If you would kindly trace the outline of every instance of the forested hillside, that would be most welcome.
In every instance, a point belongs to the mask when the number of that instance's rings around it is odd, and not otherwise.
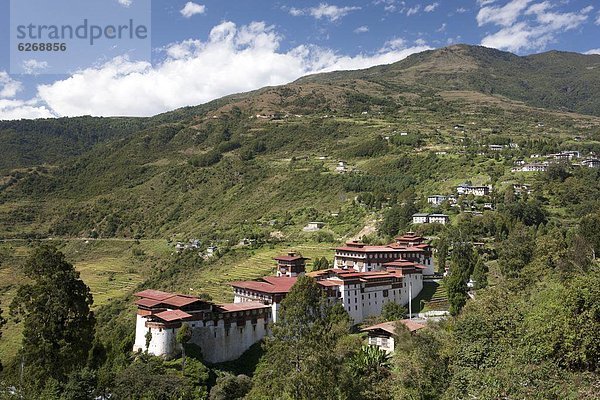
[[[472,399],[596,399],[599,391],[600,309],[597,255],[600,251],[600,168],[588,168],[584,162],[600,155],[600,57],[554,52],[524,57],[485,48],[461,45],[417,54],[395,64],[356,71],[309,76],[292,83],[228,97],[149,118],[82,118],[0,122],[0,309],[0,358],[4,368],[0,376],[0,399],[19,392],[24,398],[85,399],[111,394],[110,399],[272,399]],[[432,292],[414,302],[414,311],[427,310],[440,304],[453,315],[412,335],[399,329],[397,350],[392,358],[364,346],[364,336],[339,307],[324,307],[311,279],[303,280],[285,301],[286,317],[274,327],[272,339],[255,346],[237,362],[206,366],[197,348],[190,348],[185,359],[164,360],[144,354],[132,354],[135,319],[132,292],[149,287],[231,301],[230,281],[272,274],[272,257],[293,248],[317,263],[333,258],[332,248],[349,239],[382,244],[410,229],[426,236],[437,250],[436,262],[441,275],[448,266],[450,273]],[[411,224],[416,212],[448,214],[449,224]],[[457,185],[491,186],[490,196],[457,195]],[[431,195],[456,196],[436,206],[426,200]],[[175,243],[187,244],[199,240],[199,249],[176,251]],[[311,220],[325,223],[316,233],[302,230]],[[519,167],[546,164],[544,172],[522,172]],[[579,154],[571,159],[554,157],[563,150]],[[209,245],[218,249],[212,258],[205,255]],[[45,326],[42,341],[33,327]]]

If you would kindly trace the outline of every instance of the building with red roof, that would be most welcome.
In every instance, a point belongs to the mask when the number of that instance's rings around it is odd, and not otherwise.
[[[304,274],[306,269],[305,264],[308,259],[297,253],[290,250],[286,255],[281,255],[273,259],[277,261],[277,276],[294,277]]]
[[[222,304],[215,304],[190,295],[169,293],[155,290],[145,290],[134,294],[139,298],[135,302],[137,309],[136,331],[134,351],[147,351],[153,355],[168,357],[175,355],[180,349],[176,341],[177,332],[185,323],[191,327],[193,334],[190,341],[201,348],[204,359],[211,364],[238,359],[252,344],[259,341],[268,334],[268,325],[271,320],[271,307],[261,302],[253,302]],[[149,332],[151,339],[147,342]]]
[[[425,238],[417,235],[412,232],[409,232],[401,236],[397,237],[393,243],[386,245],[373,246],[362,243],[358,241],[351,241],[342,246],[335,249],[334,268],[345,269],[353,269],[360,272],[365,272],[383,270],[383,264],[401,259],[411,261],[427,267],[422,272],[426,275],[433,275],[435,270],[433,256],[433,252],[431,246],[425,242]]]

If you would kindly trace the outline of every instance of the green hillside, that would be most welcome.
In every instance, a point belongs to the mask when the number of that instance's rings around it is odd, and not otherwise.
[[[435,245],[450,244],[446,264],[458,268],[464,260],[475,256],[482,283],[483,304],[469,299],[461,328],[467,338],[478,334],[475,325],[463,326],[488,314],[486,307],[495,307],[494,292],[499,296],[498,315],[519,315],[519,330],[550,312],[537,297],[566,292],[579,297],[569,282],[591,274],[597,261],[590,257],[598,243],[592,228],[600,206],[600,170],[565,163],[555,165],[545,173],[511,172],[518,162],[540,162],[539,156],[571,149],[587,157],[600,152],[600,57],[554,52],[524,57],[480,47],[459,45],[413,55],[398,63],[357,71],[345,71],[309,76],[289,84],[236,95],[147,118],[67,118],[52,120],[0,122],[0,303],[5,316],[19,286],[27,282],[22,270],[23,261],[40,242],[56,245],[80,273],[94,297],[97,338],[107,355],[101,368],[108,386],[130,365],[131,336],[134,328],[133,293],[145,287],[208,296],[218,302],[231,301],[230,281],[256,278],[273,273],[273,256],[293,249],[312,259],[333,257],[333,247],[351,238],[373,243],[388,243],[395,234],[414,228]],[[10,318],[0,341],[0,354],[7,377],[16,377],[22,326]],[[446,280],[429,284],[412,306],[456,311],[456,299],[449,295],[455,286]],[[456,208],[445,202],[438,209],[427,203],[427,196],[454,194],[456,186],[467,181],[475,185],[493,185],[490,197],[461,196]],[[457,336],[431,337],[450,368],[460,369],[470,342]],[[518,330],[503,320],[489,320],[486,327],[499,325],[513,336],[501,346],[521,353],[499,361],[509,363],[527,354]],[[415,212],[447,212],[451,225],[413,226],[410,217]],[[590,363],[560,360],[556,362],[569,373],[555,377],[563,386],[587,367]],[[199,239],[199,249],[177,252],[174,244]],[[530,368],[549,359],[546,346],[538,359],[522,361]],[[325,223],[317,233],[302,230],[311,220]],[[492,382],[497,375],[480,377],[477,372],[486,365],[469,365],[474,376]],[[207,246],[218,246],[217,256],[204,257]],[[528,185],[532,193],[515,193],[513,186]],[[452,323],[439,329],[446,335],[456,335]],[[464,243],[471,245],[460,260],[455,258]],[[451,347],[460,341],[462,354]],[[528,398],[518,389],[514,398]],[[460,387],[460,373],[453,376]],[[473,387],[485,387],[471,379]]]

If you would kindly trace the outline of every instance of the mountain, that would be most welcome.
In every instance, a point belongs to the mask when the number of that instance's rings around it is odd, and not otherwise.
[[[351,200],[361,193],[392,200],[408,188],[420,195],[450,189],[453,182],[479,176],[482,183],[499,177],[463,158],[433,157],[432,151],[442,150],[460,154],[465,144],[479,145],[494,141],[512,141],[522,143],[524,155],[530,140],[543,138],[550,148],[570,145],[566,140],[585,135],[591,138],[598,132],[600,109],[600,57],[554,52],[524,57],[482,47],[461,45],[415,54],[398,63],[356,71],[344,71],[308,76],[289,84],[230,96],[199,106],[187,107],[150,118],[65,118],[54,120],[0,122],[0,237],[90,236],[159,238],[174,235],[208,235],[216,240],[236,240],[250,235],[269,236],[274,229],[267,223],[274,220],[284,236],[294,237],[305,222],[316,219],[331,220],[331,212],[346,211],[347,220],[330,221],[335,236],[349,235],[362,224],[366,212],[353,206]],[[356,173],[342,174],[334,172],[337,160],[346,160]],[[453,125],[468,126],[460,143]],[[403,130],[412,134],[407,138],[396,135]],[[548,132],[540,131],[538,125],[548,126]]]

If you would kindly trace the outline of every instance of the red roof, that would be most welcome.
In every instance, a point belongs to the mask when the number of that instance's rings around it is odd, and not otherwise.
[[[410,332],[413,332],[426,327],[424,325],[408,319],[404,319],[399,321],[391,321],[378,324],[367,327],[361,330],[363,331],[367,331],[382,330],[391,334],[395,334],[396,323],[399,322],[403,324],[407,327]]]
[[[135,292],[135,296],[143,298],[149,298],[147,299],[157,300],[161,301],[167,299],[167,298],[175,296],[175,294],[165,292],[151,289],[146,289],[146,290],[136,293]]]
[[[161,302],[161,301],[148,298],[141,298],[135,302],[136,305],[144,307],[154,307],[162,303]]]
[[[168,298],[162,301],[164,304],[176,307],[181,307],[197,302],[202,300],[192,296],[180,295],[175,295],[173,296]]]
[[[165,311],[155,314],[154,316],[168,322],[185,319],[186,319],[192,316],[191,315],[183,311],[179,310],[167,310],[169,311]]]
[[[317,281],[318,284],[322,286],[329,287],[338,286],[342,285],[342,282],[333,280],[320,280],[322,281]]]
[[[223,304],[217,305],[219,311],[227,312],[231,312],[251,310],[257,309],[270,308],[270,306],[259,302],[242,302],[238,303],[233,303]]]
[[[364,245],[358,246],[348,245],[344,247],[335,248],[336,252],[337,251],[357,252],[362,253],[371,253],[394,252],[398,252],[400,248],[395,248],[391,245],[379,246],[369,246],[362,244]]]
[[[295,256],[287,255],[281,255],[283,256],[274,257],[274,260],[281,261],[292,261],[303,260],[307,260],[308,258],[303,257],[299,255],[293,255]]]
[[[385,267],[401,267],[399,268],[406,267],[414,267],[415,263],[414,262],[402,259],[398,259],[393,261],[382,264]]]
[[[292,286],[294,285],[297,279],[296,277],[269,277],[263,277],[261,281],[239,281],[230,283],[231,286],[264,293],[286,293],[290,291]]]

